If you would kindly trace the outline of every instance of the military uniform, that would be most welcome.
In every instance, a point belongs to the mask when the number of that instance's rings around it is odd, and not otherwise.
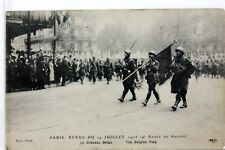
[[[103,65],[104,65],[101,60],[98,61],[97,70],[97,76],[99,80],[100,81],[101,81],[104,73],[102,72],[104,72],[103,69],[104,71],[103,67],[104,69]]]
[[[77,71],[78,67],[78,63],[76,59],[74,59],[74,61],[72,63],[72,71],[73,81],[77,82],[78,78],[78,74]]]
[[[96,82],[97,68],[97,61],[96,63],[94,56],[93,59],[90,63],[90,77],[93,81],[94,84]]]
[[[113,67],[112,64],[109,60],[108,58],[104,64],[104,78],[106,78],[107,82],[108,85],[109,83],[109,82],[112,78],[113,71]]]
[[[145,79],[147,80],[148,88],[148,92],[145,100],[142,104],[145,106],[146,106],[151,96],[152,91],[157,101],[155,104],[157,104],[161,102],[160,99],[159,95],[156,89],[156,85],[159,83],[159,79],[158,72],[159,62],[155,59],[156,55],[155,52],[151,52],[149,53],[150,57],[154,57],[155,58],[150,58],[150,59],[147,65],[146,66],[147,75],[146,75]]]
[[[120,60],[118,60],[115,64],[115,71],[117,79],[117,81],[122,79],[122,64]],[[119,79],[118,80],[118,78],[119,78]]]
[[[194,72],[195,68],[192,64],[189,59],[183,57],[184,52],[182,47],[179,48],[177,48],[176,51],[180,51],[180,52],[182,56],[180,57],[175,57],[174,62],[171,66],[171,69],[174,74],[173,73],[173,77],[171,81],[171,93],[175,93],[176,94],[176,98],[174,106],[170,107],[172,108],[172,111],[176,111],[178,105],[182,98],[183,104],[181,107],[182,108],[186,108],[187,106],[186,96],[188,87],[188,81],[190,77],[191,79],[191,74]]]
[[[85,75],[85,66],[84,62],[81,61],[79,65],[79,72],[78,70],[80,81],[81,79],[81,84],[83,84],[83,82]]]
[[[128,78],[127,78],[128,76],[135,71],[136,67],[134,60],[130,59],[130,52],[124,52],[128,54],[127,55],[124,59],[125,64],[124,65],[122,68],[123,78],[123,83],[124,88],[122,96],[119,100],[118,98],[119,101],[123,102],[125,97],[129,90],[132,94],[132,99],[129,100],[132,101],[136,100],[135,88],[134,83],[135,83],[135,79],[138,80],[137,75],[137,73],[135,73]],[[124,80],[126,78],[128,79]]]

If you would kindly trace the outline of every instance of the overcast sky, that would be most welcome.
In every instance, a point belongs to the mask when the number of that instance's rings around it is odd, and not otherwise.
[[[98,10],[72,11],[70,12],[71,16],[70,21],[71,23],[70,30],[79,30],[76,33],[79,38],[87,38],[96,40],[101,49],[116,49],[112,51],[116,51],[119,49],[125,49],[130,47],[135,39],[138,41],[133,49],[143,50],[154,49],[156,50],[161,49],[166,46],[172,41],[178,37],[184,45],[191,50],[193,45],[200,45],[200,47],[208,47],[207,44],[211,45],[216,42],[221,46],[221,40],[216,37],[224,37],[222,29],[224,29],[224,22],[225,14],[223,10],[204,10],[200,10],[194,9],[196,10]],[[69,33],[73,34],[75,33],[71,32]]]

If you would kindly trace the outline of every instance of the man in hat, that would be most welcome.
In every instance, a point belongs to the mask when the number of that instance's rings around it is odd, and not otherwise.
[[[182,98],[183,104],[180,108],[187,108],[187,104],[186,97],[188,85],[188,81],[195,69],[195,68],[188,59],[184,57],[184,50],[182,46],[179,47],[175,49],[176,55],[174,59],[173,63],[171,66],[171,70],[173,73],[173,77],[171,83],[171,93],[175,93],[176,95],[176,99],[174,104],[175,105],[171,107],[172,112],[177,110],[177,107],[181,100]]]
[[[127,51],[124,51],[125,56],[124,59],[124,66],[122,67],[123,79],[124,81],[123,82],[124,89],[121,98],[117,99],[121,102],[123,102],[125,97],[129,90],[132,94],[132,99],[129,100],[131,101],[135,101],[136,99],[135,88],[134,83],[135,85],[135,79],[138,80],[137,73],[135,73],[129,77],[128,76],[134,72],[136,68],[135,62],[130,57],[131,53],[130,50],[125,50]],[[127,80],[124,80],[125,78]]]
[[[156,85],[158,84],[158,71],[159,63],[156,59],[156,53],[153,51],[152,51],[148,53],[149,57],[149,61],[146,66],[147,74],[145,78],[147,80],[148,88],[148,92],[146,98],[144,102],[141,103],[145,106],[146,106],[151,96],[152,91],[157,101],[155,104],[159,104],[161,102],[160,99],[159,95],[156,89]]]

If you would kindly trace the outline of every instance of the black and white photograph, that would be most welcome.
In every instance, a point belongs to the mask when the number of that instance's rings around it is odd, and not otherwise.
[[[222,149],[225,145],[225,40],[225,11],[221,9],[196,9],[107,9],[85,10],[63,10],[7,11],[5,23],[6,29],[5,37],[6,41],[5,60],[5,78],[6,146],[6,150],[113,150],[186,149]]]

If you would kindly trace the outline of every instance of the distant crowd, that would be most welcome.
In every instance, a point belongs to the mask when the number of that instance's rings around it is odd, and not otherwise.
[[[80,84],[84,84],[85,77],[89,82],[93,82],[93,85],[96,81],[100,81],[104,80],[108,84],[114,77],[118,81],[122,79],[122,73],[123,61],[122,59],[112,60],[108,58],[104,60],[97,58],[93,57],[88,59],[84,59],[76,58],[73,54],[68,55],[62,53],[54,59],[52,56],[46,55],[41,51],[37,53],[30,55],[29,60],[25,51],[18,51],[7,56],[6,61],[6,88],[7,92],[12,92],[30,90],[37,90],[44,89],[53,85],[56,86],[64,86],[68,83],[73,82],[80,82]],[[216,78],[225,78],[225,61],[222,59],[218,60],[214,58],[214,59],[201,60],[199,59],[192,60],[192,63],[196,66],[195,77],[197,78],[200,76]],[[144,65],[145,59],[135,59],[136,64],[139,68],[138,74],[140,78],[141,82],[143,82],[146,72],[144,68],[139,66]]]
[[[122,76],[121,69],[122,65],[122,61],[119,59],[112,63],[110,59],[103,60],[93,57],[89,59],[82,59],[76,58],[72,55],[65,55],[61,54],[54,60],[52,56],[45,55],[41,52],[36,54],[31,55],[29,60],[26,53],[22,51],[19,51],[15,54],[9,55],[7,56],[6,73],[6,78],[7,92],[19,91],[26,90],[37,90],[44,89],[48,86],[54,85],[59,86],[65,86],[69,82],[79,82],[83,84],[86,77],[89,81],[94,83],[98,80],[100,81],[105,79],[107,84],[109,84],[109,82],[112,78],[112,76],[116,74],[117,80],[121,80]]]
[[[193,64],[194,64],[196,68],[195,75],[196,79],[201,76],[205,77],[220,78],[225,78],[225,60],[223,59],[219,59],[213,58],[205,60],[199,59],[196,58],[193,62]]]

